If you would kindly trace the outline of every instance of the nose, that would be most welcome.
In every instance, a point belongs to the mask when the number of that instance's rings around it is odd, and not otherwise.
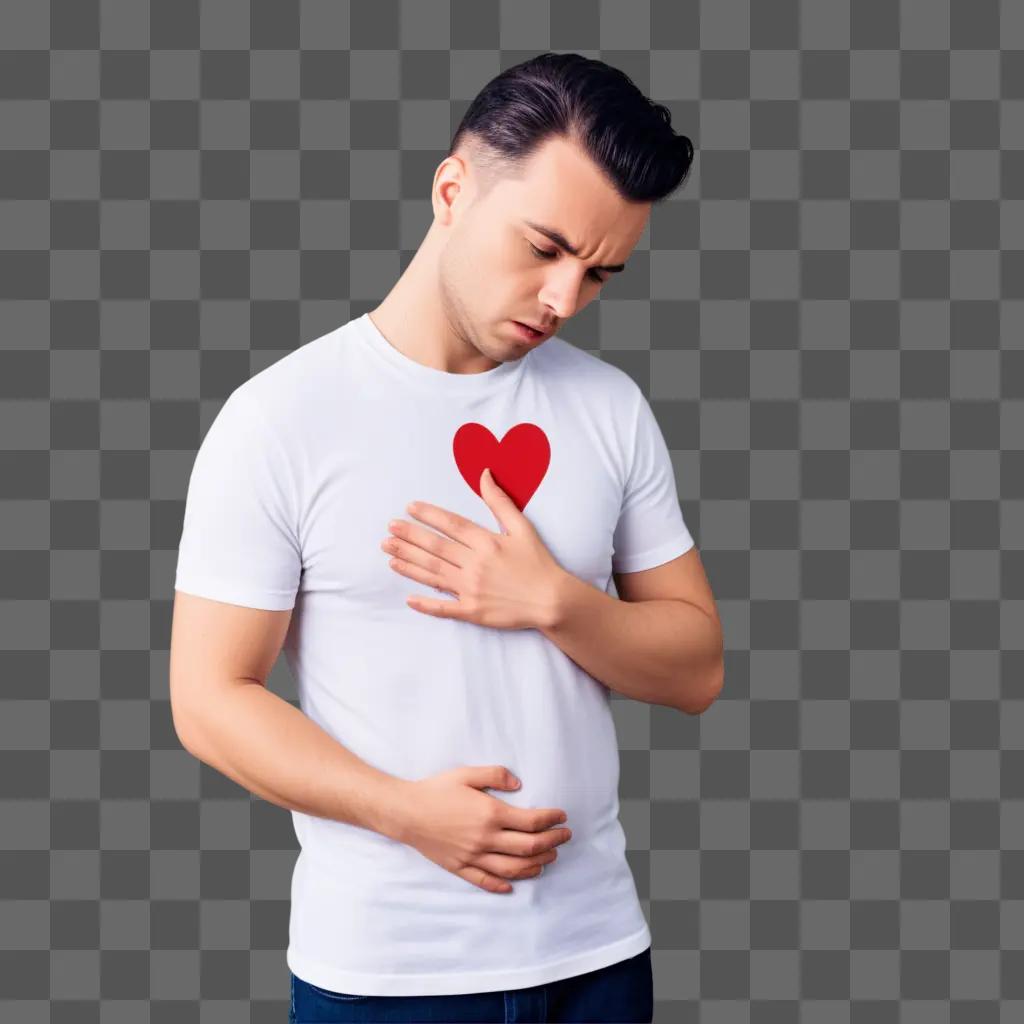
[[[542,305],[549,312],[544,322],[562,323],[576,312],[579,301],[582,278],[563,275],[547,279],[540,293],[539,298]]]

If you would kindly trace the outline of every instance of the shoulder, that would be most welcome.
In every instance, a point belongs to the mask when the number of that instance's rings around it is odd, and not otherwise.
[[[288,426],[300,425],[331,400],[330,388],[337,383],[339,362],[338,347],[341,342],[341,334],[346,324],[300,345],[239,384],[228,398],[248,408],[267,429],[279,434],[289,434]]]
[[[530,354],[531,361],[536,359],[535,367],[546,379],[571,386],[575,392],[602,402],[612,402],[612,408],[634,407],[643,392],[630,375],[614,364],[604,360],[593,352],[575,345],[555,334]]]

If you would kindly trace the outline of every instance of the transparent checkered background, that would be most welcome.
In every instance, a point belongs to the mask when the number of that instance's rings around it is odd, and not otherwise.
[[[626,370],[645,387],[673,453],[684,514],[697,539],[725,624],[728,669],[722,698],[699,718],[614,696],[628,855],[652,929],[658,1022],[985,1023],[1024,1020],[1024,656],[1024,305],[1024,4],[1016,0],[737,0],[621,2],[114,0],[4,0],[0,7],[0,781],[0,1018],[21,1024],[281,1021],[286,1013],[288,885],[297,848],[287,811],[252,796],[181,750],[168,713],[167,644],[184,494],[196,448],[227,393],[258,369],[375,305],[405,267],[430,221],[430,179],[469,100],[499,70],[546,49],[580,51],[622,67],[696,145],[691,181],[654,213],[627,271],[561,333]],[[295,699],[283,657],[270,684]]]

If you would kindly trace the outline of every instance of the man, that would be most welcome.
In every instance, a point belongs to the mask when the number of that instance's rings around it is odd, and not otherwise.
[[[628,375],[554,333],[625,266],[655,203],[684,179],[694,150],[620,71],[577,55],[546,54],[508,70],[475,98],[432,182],[433,222],[409,266],[381,304],[255,374],[228,397],[202,442],[190,479],[176,575],[170,678],[174,724],[186,749],[262,797],[290,809],[301,850],[295,866],[287,960],[292,976],[291,1020],[451,1020],[651,1020],[650,936],[626,858],[618,811],[618,750],[608,691],[697,714],[715,700],[723,681],[723,637],[715,603],[678,501],[669,453],[647,400]],[[301,711],[267,690],[265,682],[282,646],[296,681]]]

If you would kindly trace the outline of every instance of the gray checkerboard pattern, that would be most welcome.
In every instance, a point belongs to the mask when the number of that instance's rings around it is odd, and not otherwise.
[[[623,67],[697,145],[690,183],[655,212],[628,270],[562,332],[628,371],[645,387],[673,452],[684,514],[698,541],[725,623],[728,665],[722,698],[701,717],[614,697],[628,855],[652,929],[658,1022],[993,1024],[1024,1020],[1024,517],[1024,5],[1018,0],[737,0],[622,2],[97,0],[4,0],[0,6],[0,524],[0,1018],[20,1024],[281,1021],[286,1013],[288,885],[296,848],[288,814],[198,763],[180,748],[168,713],[167,642],[184,492],[196,447],[226,394],[255,371],[376,304],[407,263],[429,221],[429,181],[468,100],[497,71],[545,49],[581,51]],[[270,684],[295,699],[283,658]]]

